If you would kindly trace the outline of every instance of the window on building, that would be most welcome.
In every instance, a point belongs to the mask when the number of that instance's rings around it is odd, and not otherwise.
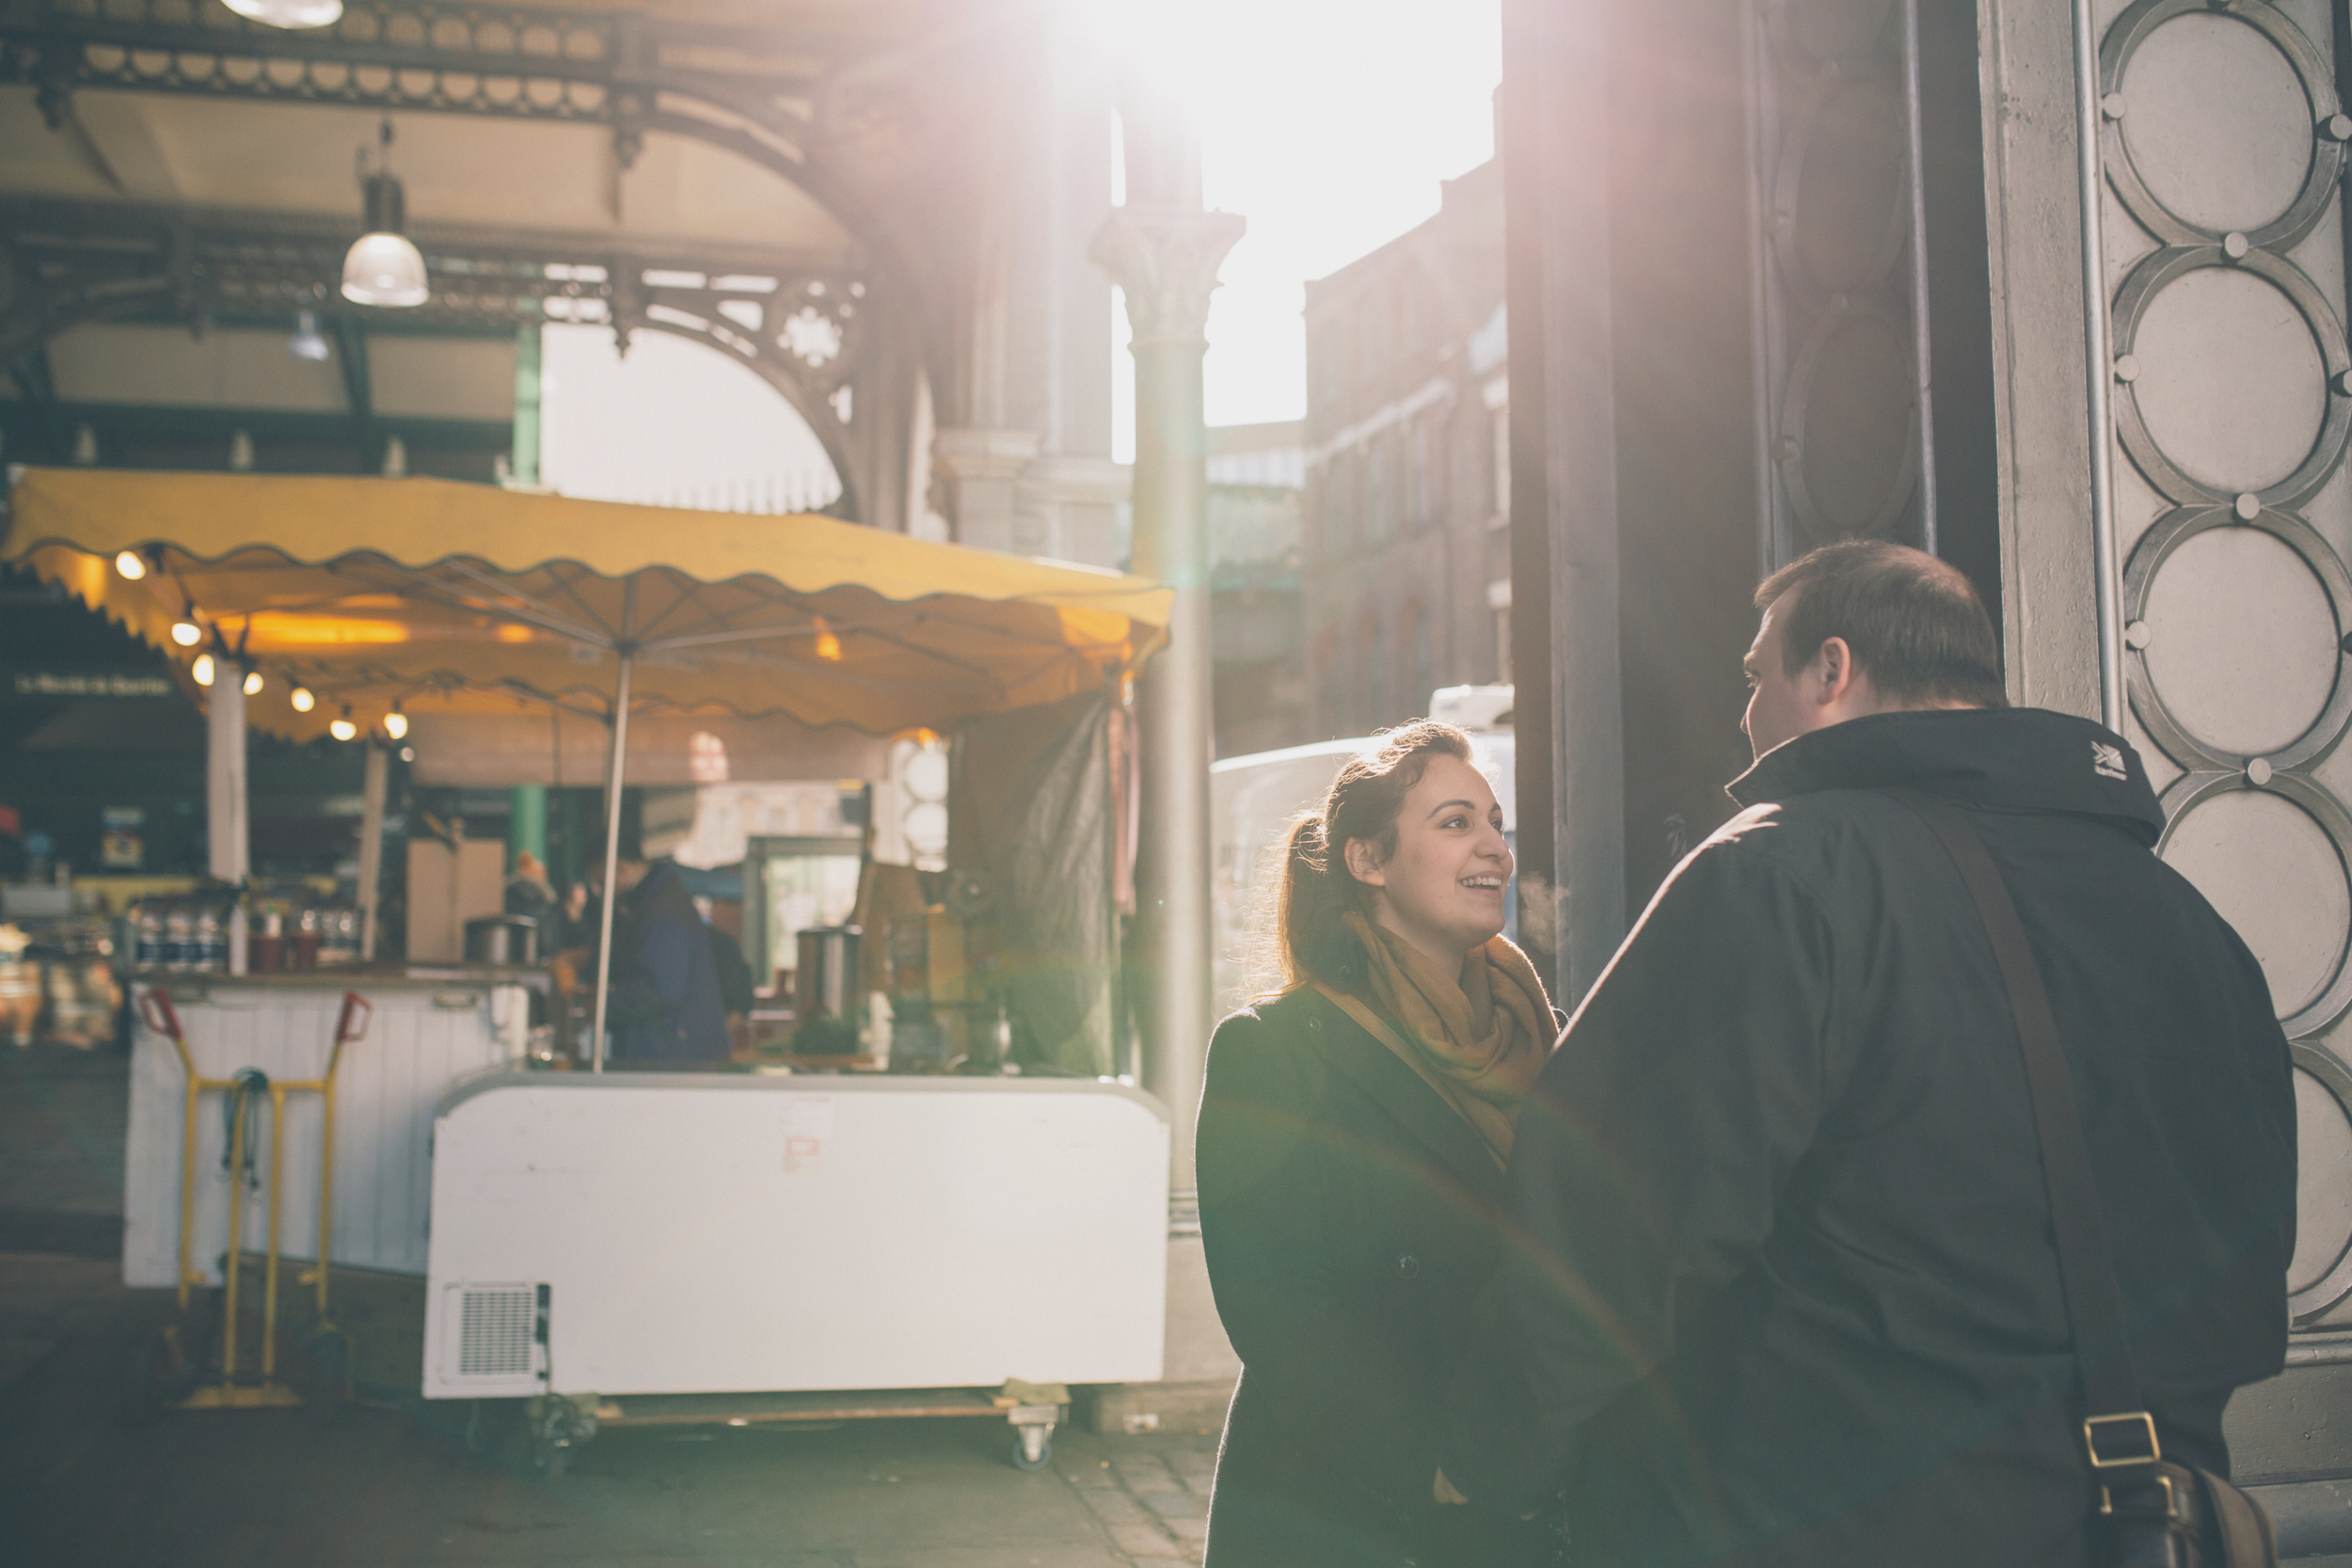
[[[1512,636],[1512,583],[1507,578],[1488,583],[1487,599],[1494,620],[1496,645],[1496,680],[1500,685],[1513,682]]]
[[[1511,489],[1508,411],[1506,406],[1490,413],[1492,459],[1490,470],[1491,500],[1490,515],[1505,519],[1509,517]]]
[[[1349,451],[1334,454],[1327,467],[1327,503],[1325,511],[1325,538],[1327,558],[1340,558],[1352,552],[1361,532],[1359,527],[1359,478],[1357,454]]]
[[[1436,676],[1436,652],[1437,629],[1425,607],[1417,602],[1406,611],[1406,624],[1409,628],[1409,689],[1405,694],[1406,705],[1416,715],[1425,713],[1429,696],[1438,684]]]
[[[1337,399],[1350,379],[1347,359],[1348,336],[1344,318],[1325,314],[1315,322],[1311,331],[1307,375],[1311,403],[1317,407],[1327,406]]]
[[[1416,530],[1430,522],[1430,420],[1417,418],[1410,434],[1405,437],[1405,517]]]
[[[1346,666],[1340,657],[1340,629],[1327,625],[1317,631],[1313,640],[1310,673],[1320,722],[1334,736],[1343,732],[1348,701]]]

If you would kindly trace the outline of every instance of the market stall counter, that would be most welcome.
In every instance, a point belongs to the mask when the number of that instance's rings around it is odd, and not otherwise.
[[[259,975],[154,974],[133,978],[134,996],[160,987],[169,994],[198,1072],[212,1081],[256,1069],[272,1081],[317,1080],[329,1060],[344,991],[359,992],[375,1009],[368,1037],[344,1049],[337,1069],[332,1263],[419,1276],[426,1271],[433,1111],[454,1079],[521,1062],[528,1046],[531,971],[495,969],[341,968]],[[134,1031],[125,1195],[124,1281],[131,1286],[177,1285],[187,1075],[174,1045],[141,1018]],[[259,1237],[265,1224],[266,1142],[235,1172],[229,1171],[225,1094],[206,1096],[198,1114],[191,1265],[206,1283],[220,1284],[231,1198],[246,1204],[246,1238]],[[320,1099],[304,1095],[286,1101],[280,1217],[287,1259],[314,1259],[323,1126]]]
[[[423,1391],[427,1399],[528,1399],[539,1461],[552,1467],[604,1423],[782,1420],[899,1414],[991,1414],[1015,1426],[1014,1462],[1038,1466],[1068,1384],[1157,1381],[1163,1359],[1169,1120],[1156,1099],[1113,1081],[1079,1078],[833,1075],[555,1074],[514,1071],[482,1077],[453,1091],[437,1111]]]

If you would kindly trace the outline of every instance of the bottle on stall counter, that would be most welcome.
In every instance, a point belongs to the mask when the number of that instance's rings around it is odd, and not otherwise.
[[[325,911],[326,936],[321,957],[321,963],[342,965],[358,963],[359,958],[358,922],[357,910],[343,908]]]
[[[228,966],[228,951],[226,928],[217,909],[209,905],[199,908],[195,924],[197,953],[193,968],[205,973],[224,973]]]
[[[195,968],[197,956],[194,914],[185,906],[174,906],[167,911],[164,918],[165,934],[162,948],[163,967],[168,971],[184,972]]]
[[[165,968],[165,925],[162,911],[151,902],[143,902],[136,909],[132,921],[135,968],[142,972]]]

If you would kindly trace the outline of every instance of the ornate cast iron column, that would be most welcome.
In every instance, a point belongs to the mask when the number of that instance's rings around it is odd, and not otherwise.
[[[1128,121],[1130,203],[1115,211],[1094,243],[1091,255],[1125,291],[1136,370],[1133,569],[1176,590],[1168,645],[1148,667],[1139,689],[1142,774],[1138,886],[1140,911],[1133,949],[1147,1086],[1168,1106],[1172,1118],[1171,1202],[1189,1211],[1194,1193],[1192,1133],[1210,1030],[1209,769],[1213,748],[1202,367],[1206,321],[1219,264],[1245,230],[1242,217],[1201,209],[1197,159],[1178,159],[1189,176],[1160,180],[1133,115]]]

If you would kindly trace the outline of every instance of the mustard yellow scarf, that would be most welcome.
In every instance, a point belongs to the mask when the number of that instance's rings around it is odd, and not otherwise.
[[[1470,954],[1456,975],[1394,933],[1352,911],[1343,918],[1368,954],[1367,988],[1372,1007],[1317,983],[1322,990],[1415,1069],[1467,1121],[1500,1164],[1508,1163],[1519,1107],[1554,1044],[1554,1022],[1543,983],[1525,955],[1500,934]]]

